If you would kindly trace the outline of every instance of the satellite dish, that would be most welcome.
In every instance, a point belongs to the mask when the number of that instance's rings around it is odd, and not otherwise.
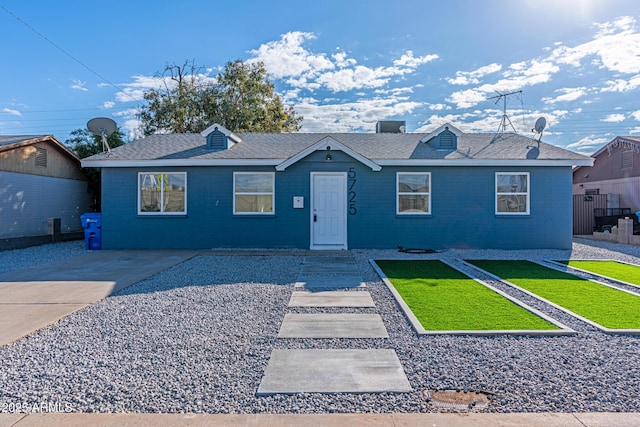
[[[545,128],[546,124],[546,119],[543,117],[541,117],[536,120],[534,127],[535,128],[531,130],[539,135],[538,136],[537,143],[538,141],[538,144],[542,137],[542,134]],[[535,141],[535,136],[534,139]]]
[[[97,117],[99,118],[94,118],[88,121],[87,128],[95,135],[101,136],[103,145],[103,152],[105,151],[110,155],[110,148],[107,142],[107,136],[113,133],[117,128],[116,122],[110,118],[102,117]]]

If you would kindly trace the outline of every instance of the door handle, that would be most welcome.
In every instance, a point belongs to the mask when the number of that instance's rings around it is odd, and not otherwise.
[[[314,209],[313,221],[316,222],[317,222],[317,211]]]

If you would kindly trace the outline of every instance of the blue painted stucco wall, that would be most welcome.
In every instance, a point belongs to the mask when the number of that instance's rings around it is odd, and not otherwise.
[[[332,151],[332,162],[325,161],[325,152],[315,152],[281,172],[275,172],[275,215],[261,217],[233,216],[233,171],[275,171],[274,167],[107,168],[103,168],[103,215],[102,244],[105,249],[252,247],[299,248],[308,249],[310,245],[310,172],[340,171],[351,172],[349,185],[354,193],[348,196],[355,213],[347,215],[348,249],[412,247],[437,249],[446,248],[547,248],[570,249],[572,240],[572,175],[570,167],[385,167],[376,172],[341,152]],[[187,172],[187,216],[137,216],[137,175],[139,171],[158,172]],[[530,172],[530,214],[526,216],[495,216],[495,172]],[[400,172],[431,172],[431,216],[402,216],[396,214],[396,174]],[[304,209],[293,209],[293,196],[304,196]]]

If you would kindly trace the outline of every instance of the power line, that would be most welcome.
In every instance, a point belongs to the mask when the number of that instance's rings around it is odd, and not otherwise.
[[[75,57],[70,53],[54,42],[48,38],[43,34],[19,17],[9,10],[3,5],[0,5],[0,8],[19,22],[67,56],[87,70],[114,88],[119,92],[132,99],[133,102],[136,99],[131,98],[130,95],[123,91],[115,84],[81,61]]]

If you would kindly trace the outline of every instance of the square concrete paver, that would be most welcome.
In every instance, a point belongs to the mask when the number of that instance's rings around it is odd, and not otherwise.
[[[304,264],[301,266],[300,273],[302,275],[315,275],[320,274],[325,275],[352,275],[356,276],[358,275],[354,265],[350,264]]]
[[[366,285],[362,280],[361,276],[353,275],[332,276],[330,275],[315,276],[311,275],[306,276],[304,275],[299,275],[295,284],[295,288],[310,290],[319,290],[342,289],[364,288]]]
[[[321,291],[317,292],[301,291],[293,292],[289,303],[289,307],[376,307],[369,292],[363,291]]]
[[[274,349],[262,380],[257,391],[257,395],[310,392],[329,393],[408,392],[412,390],[394,349],[351,350],[347,349]]]
[[[352,256],[306,256],[303,261],[303,264],[319,264],[323,265],[330,264],[348,264],[355,265],[355,258]]]
[[[285,316],[277,338],[388,338],[388,334],[379,314],[350,314],[318,313],[302,314],[288,313]]]

